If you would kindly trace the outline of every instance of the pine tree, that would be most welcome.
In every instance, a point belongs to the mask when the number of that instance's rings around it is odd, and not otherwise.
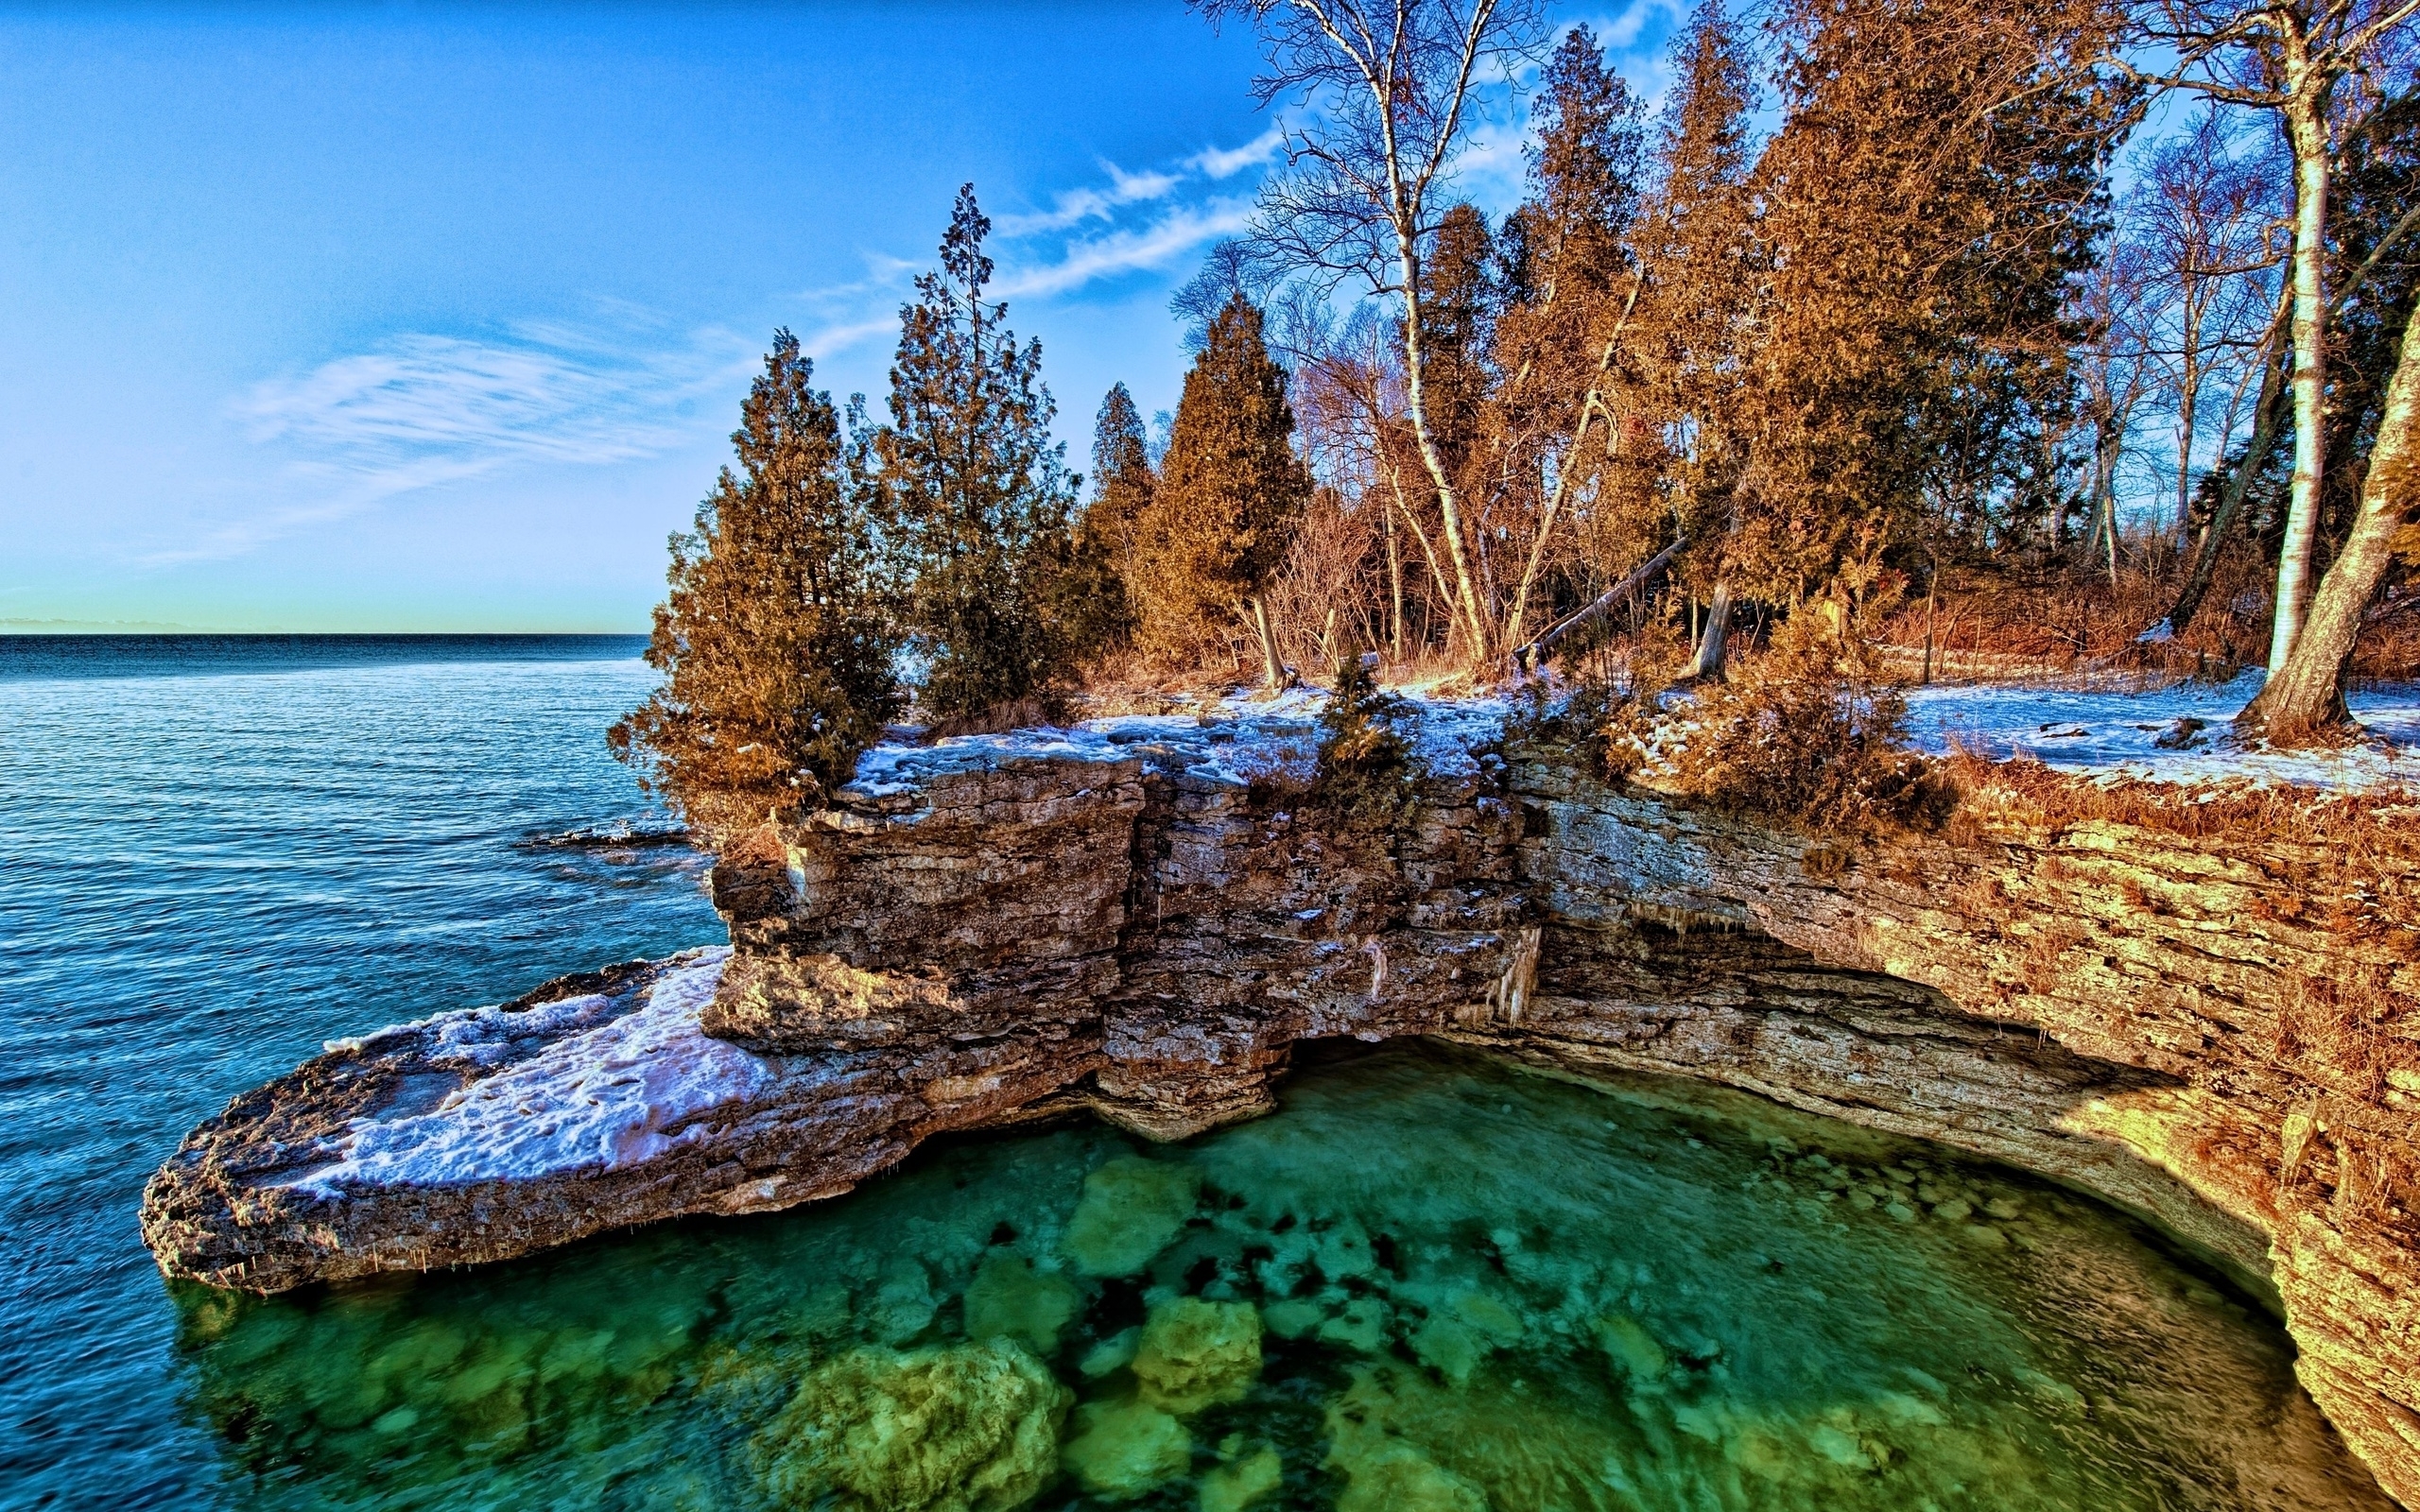
[[[1610,290],[1628,262],[1623,245],[1638,215],[1637,179],[1644,139],[1639,106],[1620,75],[1609,66],[1592,30],[1583,24],[1572,26],[1542,72],[1540,95],[1530,117],[1535,140],[1528,152],[1530,193],[1509,220],[1505,233],[1511,302],[1540,308],[1583,308],[1590,296]]]
[[[1099,628],[1075,617],[1089,600],[1076,580],[1106,569],[1098,554],[1079,551],[1070,528],[1076,484],[1050,432],[1056,407],[1040,375],[1040,342],[1020,346],[1005,323],[1007,305],[983,299],[994,267],[982,247],[990,227],[969,183],[960,189],[941,249],[942,267],[916,280],[917,300],[902,309],[902,333],[890,375],[890,421],[873,436],[871,448],[878,488],[893,519],[906,566],[909,627],[929,663],[923,702],[939,718],[964,717],[1057,693]]]
[[[1098,413],[1093,449],[1092,498],[1083,514],[1079,535],[1100,541],[1120,576],[1131,573],[1139,524],[1149,512],[1156,484],[1144,422],[1125,386],[1118,382],[1108,391]]]
[[[1495,245],[1485,215],[1466,203],[1454,205],[1443,218],[1421,268],[1423,345],[1428,355],[1430,424],[1452,476],[1461,479],[1480,438],[1484,411],[1496,381],[1490,365],[1495,320]]]
[[[1310,493],[1310,473],[1290,446],[1295,421],[1288,398],[1288,375],[1265,349],[1261,312],[1238,295],[1214,319],[1183,389],[1167,455],[1142,534],[1137,571],[1146,636],[1155,650],[1177,656],[1197,651],[1219,623],[1239,615],[1259,639],[1266,677],[1272,687],[1285,680],[1261,593],[1279,564]]]
[[[657,610],[647,661],[668,677],[661,688],[608,734],[615,755],[643,766],[649,782],[701,825],[804,806],[851,777],[858,755],[901,706],[890,599],[876,560],[876,514],[845,466],[838,419],[828,394],[811,387],[812,366],[788,330],[781,330],[743,405],[741,428],[733,436],[739,472],[724,469],[688,532],[671,538],[670,594]]]
[[[1732,568],[1764,597],[1789,599],[1823,584],[1867,537],[1905,545],[1931,516],[1979,528],[2041,468],[2044,408],[2064,403],[2063,354],[2080,334],[2066,322],[2072,281],[2089,265],[2106,223],[2104,166],[2126,99],[2087,66],[2106,42],[2107,13],[2082,0],[1966,5],[1954,14],[1893,0],[1788,0],[1775,23],[1790,41],[1782,78],[1788,113],[1756,169],[1766,258],[1751,373],[1755,444],[1733,500]]]

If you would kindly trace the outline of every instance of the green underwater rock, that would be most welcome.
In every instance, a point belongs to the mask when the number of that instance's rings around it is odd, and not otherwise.
[[[1282,1457],[1272,1449],[1266,1448],[1216,1469],[1203,1475],[1199,1493],[1200,1512],[1238,1512],[1283,1486],[1284,1476]]]
[[[1188,1415],[1216,1404],[1242,1400],[1262,1365],[1262,1325],[1256,1310],[1249,1302],[1215,1302],[1183,1297],[1153,1310],[1148,1316],[1132,1366],[1145,1400],[1174,1414]]]
[[[1617,1372],[1635,1387],[1651,1387],[1661,1381],[1669,1366],[1669,1359],[1663,1346],[1635,1319],[1621,1314],[1610,1314],[1596,1319],[1593,1329],[1594,1337]]]
[[[1025,1257],[996,1250],[980,1263],[963,1297],[966,1334],[977,1340],[1007,1336],[1022,1342],[1039,1355],[1047,1356],[1056,1349],[1061,1333],[1079,1308],[1082,1297],[1076,1285],[1061,1275],[1038,1273]]]
[[[755,1436],[753,1448],[760,1481],[777,1505],[847,1512],[1005,1512],[1032,1499],[1055,1473],[1060,1424],[1072,1397],[1039,1362],[1016,1345],[1002,1341],[907,1353],[876,1349],[858,1349],[809,1372],[784,1411]]]
[[[938,1145],[846,1198],[729,1222],[663,1226],[495,1266],[259,1299],[172,1285],[198,1406],[251,1512],[540,1506],[852,1512],[1147,1505],[1155,1512],[1335,1505],[1339,1512],[2388,1512],[2294,1382],[2291,1349],[2272,1318],[2113,1211],[2020,1174],[1696,1085],[1629,1079],[1597,1091],[1452,1052],[1410,1044],[1298,1073],[1274,1115],[1142,1155],[1117,1131],[1078,1125]]]
[[[1201,1174],[1187,1164],[1135,1158],[1113,1160],[1086,1176],[1081,1199],[1067,1225],[1061,1247],[1083,1274],[1105,1277],[1128,1276],[1141,1270],[1173,1240],[1198,1204]]]
[[[1075,1435],[1062,1453],[1065,1468],[1088,1492],[1114,1500],[1132,1500],[1188,1470],[1193,1453],[1190,1434],[1175,1417],[1145,1401],[1087,1402],[1078,1409]]]

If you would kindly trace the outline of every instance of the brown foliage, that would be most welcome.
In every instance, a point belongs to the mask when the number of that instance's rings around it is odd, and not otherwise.
[[[812,366],[787,330],[781,331],[743,406],[741,428],[734,437],[738,470],[726,469],[698,512],[694,530],[673,538],[668,598],[657,609],[648,662],[667,676],[664,684],[609,732],[610,747],[700,825],[716,829],[732,813],[752,816],[816,802],[822,788],[847,782],[858,756],[902,702],[890,662],[897,642],[876,556],[874,523],[842,444],[838,417],[828,394],[811,387]]]
[[[1240,607],[1261,595],[1285,556],[1290,537],[1311,491],[1308,471],[1290,447],[1295,420],[1288,397],[1288,376],[1266,351],[1261,313],[1238,295],[1211,324],[1203,348],[1186,377],[1163,470],[1137,528],[1133,578],[1145,644],[1173,657],[1195,654],[1237,619]]]
[[[1632,698],[1616,713],[1609,730],[1608,749],[1617,775],[1641,774],[1655,786],[1724,811],[1755,814],[1821,833],[1852,833],[1888,826],[1934,827],[1948,816],[1953,797],[1924,757],[1902,748],[1905,703],[1893,686],[1876,680],[1850,616],[1834,600],[1793,616],[1775,630],[1770,649],[1739,658],[1729,681],[1701,686],[1685,699]]]

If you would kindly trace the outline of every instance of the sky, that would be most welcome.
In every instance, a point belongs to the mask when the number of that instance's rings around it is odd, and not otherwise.
[[[959,183],[977,185],[1013,329],[1040,339],[1072,465],[1082,469],[1100,396],[1123,380],[1146,413],[1174,407],[1185,360],[1166,301],[1212,241],[1242,229],[1284,115],[1253,108],[1254,38],[1169,4],[642,7],[0,8],[0,630],[641,631],[662,592],[666,535],[686,525],[726,455],[740,400],[776,326],[794,329],[836,395],[863,391],[879,416],[899,305],[934,253]],[[1630,0],[1626,8],[1557,11],[1593,25],[1637,90],[1658,94],[1674,6]],[[1520,103],[1506,95],[1478,135],[1460,192],[1498,210],[1518,196]]]

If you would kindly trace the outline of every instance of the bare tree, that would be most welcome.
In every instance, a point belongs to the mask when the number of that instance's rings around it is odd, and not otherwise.
[[[2325,438],[2329,187],[2344,135],[2410,61],[2413,45],[2408,26],[2420,0],[2145,0],[2136,15],[2136,38],[2165,58],[2150,68],[2129,65],[2137,78],[2162,88],[2188,90],[2216,101],[2276,113],[2292,163],[2293,235],[2290,267],[2293,458],[2288,517],[2281,545],[2270,662],[2273,675],[2283,670],[2303,626],[2319,524]]]
[[[1485,70],[1510,68],[1533,55],[1545,32],[1538,0],[1195,0],[1209,18],[1247,17],[1263,37],[1269,68],[1253,85],[1263,107],[1288,96],[1318,107],[1286,136],[1287,164],[1264,185],[1254,233],[1260,251],[1275,265],[1330,288],[1354,281],[1370,296],[1398,304],[1406,413],[1416,453],[1438,502],[1453,612],[1474,662],[1484,662],[1492,650],[1493,626],[1482,602],[1471,521],[1439,442],[1431,406],[1422,304],[1422,262],[1446,208],[1438,195],[1470,124],[1472,91]]]
[[[2145,161],[2144,191],[2130,220],[2151,292],[2157,301],[2148,353],[2157,361],[2166,409],[2173,416],[2175,529],[2180,545],[2187,538],[2197,450],[2214,389],[2225,389],[2234,376],[2254,370],[2268,301],[2264,277],[2279,261],[2267,245],[2276,210],[2263,163],[2238,154],[2227,112],[2208,101],[2187,129],[2157,145]],[[2232,426],[2222,425],[2217,439],[2222,454]]]
[[[2081,292],[2081,312],[2091,335],[2075,355],[2083,418],[2090,427],[2092,443],[2088,490],[2092,525],[2085,542],[2087,561],[2095,551],[2104,551],[2106,569],[2114,584],[2118,564],[2118,474],[2135,415],[2152,381],[2151,349],[2154,296],[2145,250],[2139,244],[2121,241],[2101,263]]]

